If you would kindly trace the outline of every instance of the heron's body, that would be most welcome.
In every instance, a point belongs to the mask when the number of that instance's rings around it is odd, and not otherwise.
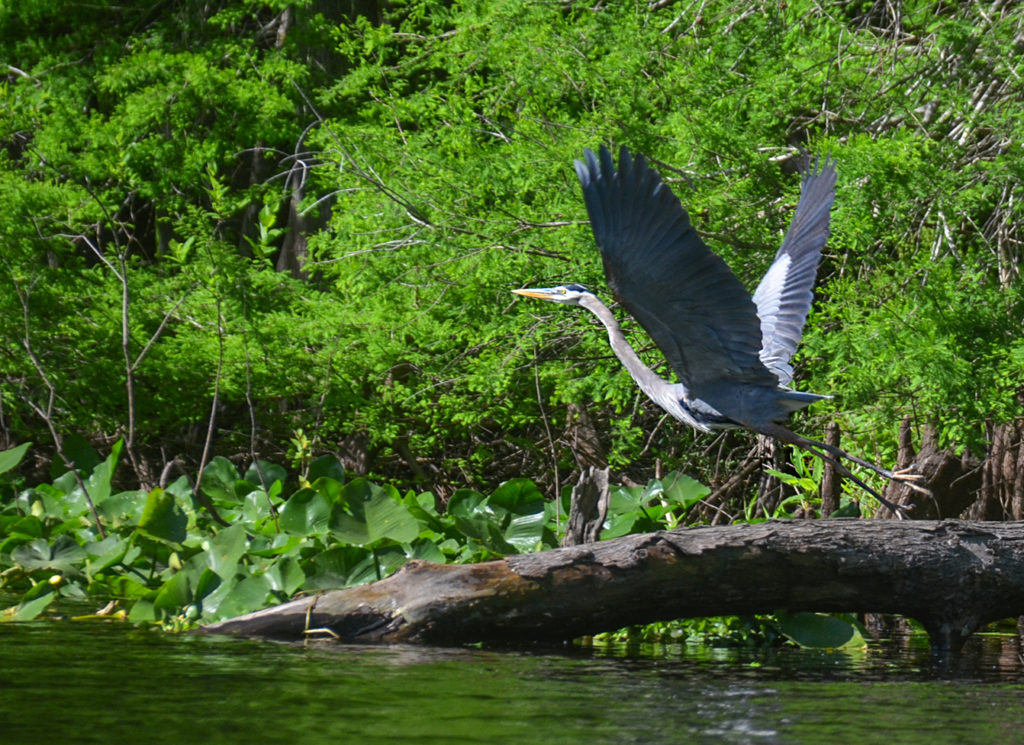
[[[624,340],[619,324],[610,310],[595,296],[587,292],[581,294],[578,304],[594,313],[608,329],[610,345],[624,366],[630,371],[641,390],[653,401],[673,417],[703,432],[739,428],[757,429],[768,424],[784,422],[792,413],[828,396],[794,391],[778,384],[763,387],[725,382],[719,386],[708,386],[706,394],[710,401],[692,394],[684,383],[672,383],[663,379],[643,363],[633,349],[626,343],[620,343],[620,338]],[[733,404],[720,408],[712,402],[729,401]]]
[[[673,417],[703,432],[741,427],[793,443],[837,464],[841,471],[882,500],[835,459],[843,457],[891,478],[894,474],[828,445],[796,435],[783,425],[793,413],[829,396],[791,390],[793,358],[812,302],[812,290],[822,250],[829,233],[829,217],[837,175],[832,160],[806,167],[794,219],[771,266],[752,297],[722,259],[701,241],[678,199],[641,155],[634,159],[623,146],[617,169],[608,150],[603,146],[597,155],[587,149],[575,166],[609,286],[618,301],[649,333],[676,373],[678,382],[665,381],[638,358],[608,306],[581,285],[515,290],[518,294],[586,308],[597,316],[607,330],[612,349],[645,394]]]

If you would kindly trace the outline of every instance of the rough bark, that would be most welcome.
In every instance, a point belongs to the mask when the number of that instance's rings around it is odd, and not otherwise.
[[[204,631],[299,639],[311,633],[329,634],[346,641],[461,643],[485,641],[558,641],[632,625],[677,618],[793,611],[896,613],[917,619],[927,628],[936,651],[956,651],[980,625],[1003,618],[1024,615],[1024,524],[952,521],[889,521],[837,519],[684,528],[523,555],[475,565],[439,565],[415,560],[391,577],[372,584],[322,593],[205,627]]]
[[[823,467],[823,473],[820,488],[821,506],[820,511],[822,516],[827,517],[840,508],[841,477],[832,463],[825,460]],[[838,422],[832,421],[826,426],[825,443],[836,448],[841,448],[841,432]]]
[[[930,491],[930,496],[914,490],[897,481],[891,481],[884,495],[893,504],[905,507],[912,519],[929,520],[957,517],[976,501],[982,485],[982,470],[967,452],[958,458],[952,451],[939,449],[937,433],[934,426],[927,424],[923,427],[921,449],[915,453],[910,438],[910,421],[906,418],[901,426],[898,468],[911,467],[924,478],[916,483]],[[879,518],[891,518],[891,512],[883,505],[875,515]]]
[[[598,542],[606,517],[610,500],[609,469],[587,466],[582,470],[577,484],[572,491],[570,511],[566,532],[562,542],[563,547]]]

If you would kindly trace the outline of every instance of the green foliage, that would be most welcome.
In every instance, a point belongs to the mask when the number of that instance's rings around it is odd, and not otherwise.
[[[677,643],[682,642],[722,647],[769,647],[778,644],[784,637],[775,618],[770,616],[728,616],[685,619],[633,627],[595,636],[592,641],[596,644],[613,643],[619,644],[654,643]]]
[[[775,617],[780,631],[789,639],[802,647],[836,649],[844,647],[864,646],[865,642],[862,625],[857,621],[855,616],[848,614],[821,614],[800,612],[802,613],[777,613]]]
[[[813,432],[825,417],[839,416],[853,451],[891,461],[900,416],[937,424],[943,444],[983,447],[984,421],[1017,417],[1024,359],[1020,282],[1022,83],[1015,56],[1024,9],[1011,3],[992,11],[968,2],[836,3],[717,0],[688,7],[639,0],[604,4],[419,0],[379,5],[371,18],[324,3],[232,0],[210,4],[93,3],[88,6],[21,0],[0,7],[0,57],[9,65],[0,86],[0,284],[0,393],[9,440],[51,443],[50,429],[111,443],[121,436],[137,482],[155,482],[146,466],[177,457],[196,468],[210,428],[215,456],[292,456],[301,472],[327,451],[349,456],[376,481],[451,495],[460,485],[486,492],[526,472],[549,490],[575,466],[568,405],[586,408],[609,464],[643,484],[658,462],[710,481],[706,442],[659,417],[607,350],[603,334],[577,312],[510,300],[512,287],[572,280],[605,290],[571,164],[585,146],[625,143],[651,157],[689,208],[695,224],[750,286],[761,275],[788,225],[799,187],[794,164],[800,149],[835,154],[840,176],[831,237],[799,366],[800,388],[837,394],[835,404],[817,404],[801,427]],[[670,375],[642,332],[627,320],[625,329],[647,362]],[[212,474],[203,494],[238,497],[237,475]],[[313,489],[309,509],[330,498]]]
[[[114,600],[126,607],[117,614],[136,624],[156,623],[172,630],[239,615],[287,600],[298,593],[362,584],[390,575],[410,559],[464,563],[559,546],[562,528],[552,502],[545,500],[531,481],[516,478],[503,484],[489,496],[467,489],[458,490],[439,513],[432,493],[399,493],[393,486],[380,486],[361,478],[345,481],[341,467],[322,458],[309,471],[322,474],[282,499],[285,470],[264,462],[249,469],[244,479],[227,459],[215,458],[203,472],[202,490],[231,525],[225,527],[209,519],[182,478],[166,489],[112,493],[110,478],[121,450],[120,444],[84,478],[108,533],[102,538],[83,501],[62,491],[77,486],[67,473],[50,485],[0,492],[0,590],[20,593],[19,603],[1,612],[0,621],[27,621],[38,617],[60,598]],[[782,614],[770,617],[692,619],[664,622],[602,635],[596,641],[693,641],[732,645],[771,645],[783,636],[804,647],[833,647],[864,643],[854,621],[844,615]],[[603,538],[675,527],[709,490],[692,479],[673,473],[644,487],[613,489]],[[13,467],[27,452],[26,447],[0,452],[0,466]]]
[[[114,492],[110,480],[122,448],[117,444],[108,458],[97,462],[92,471],[81,473],[107,534],[102,538],[73,474],[63,474],[52,483],[28,488],[6,484],[0,498],[0,589],[21,593],[20,602],[2,615],[5,620],[27,620],[41,614],[57,597],[122,601],[128,619],[136,623],[159,623],[172,628],[233,616],[286,600],[296,594],[375,581],[394,572],[411,558],[440,562],[475,562],[515,553],[557,547],[562,531],[553,505],[526,479],[509,480],[488,496],[467,488],[457,491],[440,512],[431,493],[406,492],[358,478],[346,481],[340,465],[322,458],[310,465],[310,480],[284,497],[285,470],[261,461],[240,479],[237,468],[224,458],[213,458],[204,471],[200,488],[229,526],[212,521],[183,478],[163,490]],[[676,523],[705,489],[685,478],[673,475],[642,490],[617,490],[612,501],[619,506],[608,522],[619,531],[656,528]],[[12,468],[25,454],[26,447],[0,453],[0,463]]]
[[[667,527],[672,528],[682,524],[691,508],[710,493],[710,489],[684,474],[674,472],[667,475],[661,480],[654,480],[643,487],[622,487],[614,490],[610,499],[606,530],[601,534],[605,538],[612,538],[627,534],[649,532]]]

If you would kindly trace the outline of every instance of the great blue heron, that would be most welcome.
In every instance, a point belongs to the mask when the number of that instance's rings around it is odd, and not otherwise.
[[[610,152],[603,145],[596,156],[589,148],[575,166],[609,286],[619,303],[644,327],[670,363],[680,382],[667,382],[645,365],[627,341],[611,310],[581,284],[513,290],[516,294],[587,308],[606,326],[611,348],[644,393],[673,417],[703,432],[742,427],[800,447],[833,464],[841,472],[899,515],[900,511],[849,471],[838,459],[845,459],[891,479],[910,481],[916,476],[890,471],[849,454],[837,447],[798,435],[783,425],[791,414],[829,396],[791,390],[793,369],[790,363],[812,303],[812,290],[822,249],[829,233],[829,215],[837,179],[834,160],[806,165],[800,198],[790,227],[773,262],[752,297],[724,261],[702,242],[679,200],[645,160],[622,147],[617,170]]]

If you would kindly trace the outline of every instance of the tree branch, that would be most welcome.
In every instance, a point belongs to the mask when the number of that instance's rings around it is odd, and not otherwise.
[[[345,641],[463,643],[486,641],[559,641],[633,625],[680,618],[793,611],[897,613],[920,620],[928,631],[936,652],[957,652],[967,637],[987,622],[1024,614],[1024,524],[953,521],[887,521],[838,519],[684,528],[523,555],[475,565],[442,565],[414,560],[393,576],[371,584],[327,592],[205,627],[203,631],[299,639],[314,629],[325,629]]]

